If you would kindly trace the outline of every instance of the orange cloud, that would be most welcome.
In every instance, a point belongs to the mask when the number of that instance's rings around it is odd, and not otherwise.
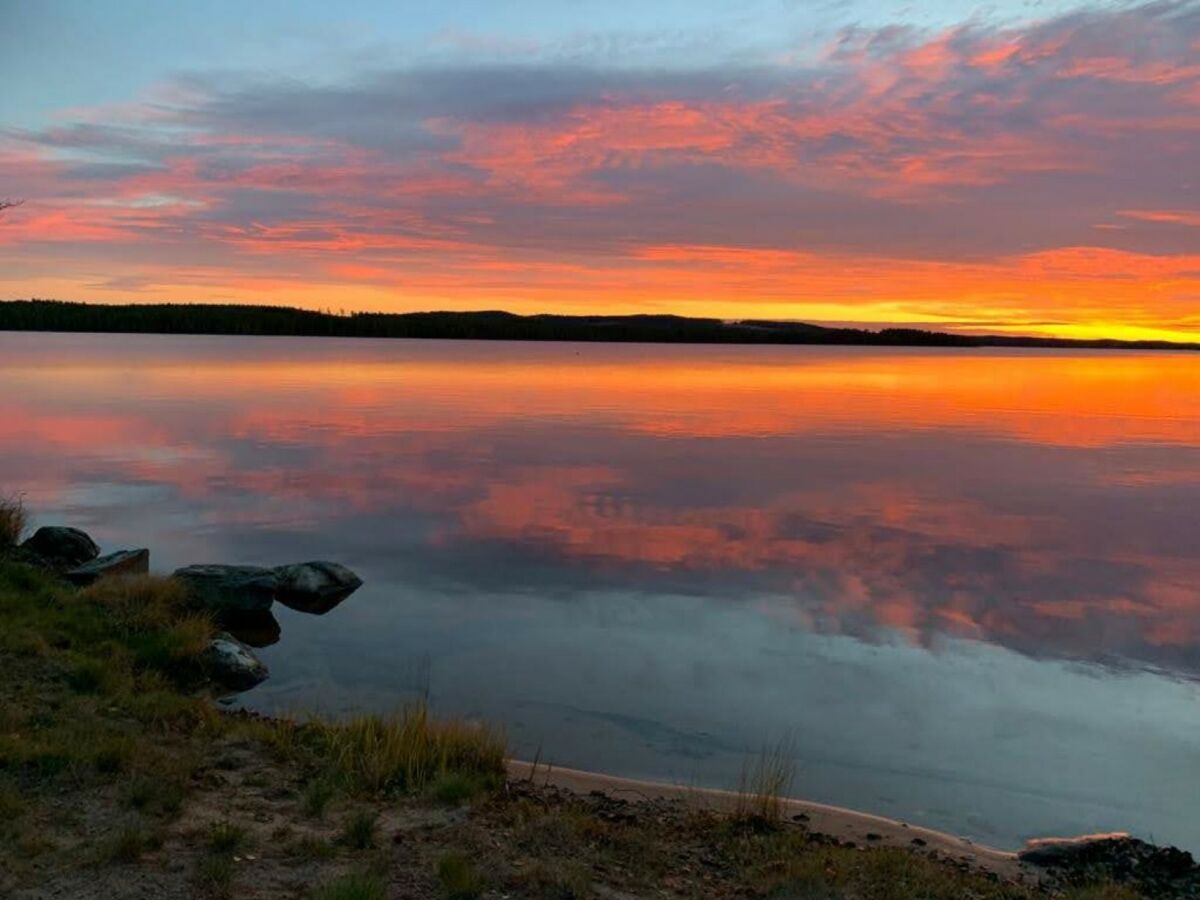
[[[53,127],[0,136],[0,191],[30,200],[0,221],[0,279],[5,293],[109,301],[155,299],[272,302],[371,310],[507,307],[515,311],[674,312],[731,318],[780,317],[1092,336],[1196,339],[1200,334],[1200,257],[1187,233],[1200,219],[1186,203],[1200,136],[1200,72],[1194,52],[1200,17],[1153,3],[1128,9],[1079,12],[1011,28],[962,25],[936,33],[850,29],[823,55],[775,65],[654,72],[560,70],[414,71],[336,87],[340,113],[331,119],[327,89],[192,80],[149,101],[64,112]],[[1119,46],[1097,36],[1120,33]]]

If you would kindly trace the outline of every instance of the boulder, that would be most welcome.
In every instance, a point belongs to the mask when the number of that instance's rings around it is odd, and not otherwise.
[[[220,632],[211,641],[203,656],[203,662],[209,677],[221,685],[237,690],[246,690],[255,686],[265,680],[269,674],[267,668],[249,647],[226,632]]]
[[[319,615],[330,611],[363,584],[362,580],[353,572],[340,564],[323,561],[312,561],[277,567],[274,571],[278,581],[277,597],[281,603],[295,610]]]
[[[99,548],[89,535],[81,530],[64,526],[43,526],[21,545],[22,549],[35,555],[53,567],[67,569],[76,567],[95,559],[99,554]]]
[[[102,578],[117,575],[128,575],[147,574],[149,570],[149,549],[137,549],[117,551],[97,558],[64,573],[65,578],[75,584],[82,586],[90,584]]]
[[[278,585],[278,579],[272,570],[257,566],[209,565],[194,565],[176,570],[174,576],[185,584],[194,603],[198,606],[219,614],[261,612],[269,609],[273,603]]]

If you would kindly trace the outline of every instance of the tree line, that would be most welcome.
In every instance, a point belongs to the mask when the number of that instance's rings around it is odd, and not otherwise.
[[[280,306],[260,305],[160,303],[113,305],[35,299],[0,301],[0,330],[19,331],[100,332],[175,334],[268,335],[379,338],[422,338],[543,341],[795,344],[970,347],[1051,347],[1165,349],[1200,349],[1200,344],[1181,344],[1162,341],[1073,340],[1052,338],[954,334],[906,328],[864,329],[827,327],[795,322],[760,320],[729,321],[666,315],[595,316],[591,315],[518,315],[502,311],[339,314]]]

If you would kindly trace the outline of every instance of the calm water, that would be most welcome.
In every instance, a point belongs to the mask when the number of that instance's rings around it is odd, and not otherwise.
[[[316,557],[345,561],[368,584],[324,618],[278,609],[281,640],[261,651],[274,676],[243,701],[262,710],[390,710],[428,689],[438,709],[504,721],[519,755],[636,776],[718,785],[735,784],[747,751],[789,733],[798,753],[796,794],[907,819],[1009,847],[1032,835],[1121,829],[1200,849],[1200,356],[1042,352],[554,345],[253,338],[0,334],[0,482],[25,491],[39,523],[68,522],[89,529],[106,548],[150,545],[156,570],[206,561],[269,564]]]

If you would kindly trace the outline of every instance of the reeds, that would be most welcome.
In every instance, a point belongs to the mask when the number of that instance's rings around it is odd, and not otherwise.
[[[734,813],[736,819],[768,823],[778,822],[783,816],[784,806],[792,787],[795,776],[795,746],[791,736],[784,736],[773,745],[764,745],[758,754],[745,760],[742,770]]]
[[[0,496],[0,550],[14,547],[19,543],[27,525],[28,517],[21,495],[17,494]]]
[[[344,779],[349,789],[371,794],[392,791],[420,792],[442,777],[451,774],[472,776],[499,781],[504,776],[507,745],[503,732],[492,726],[451,719],[433,719],[426,704],[419,703],[389,716],[366,715],[341,723],[310,722],[329,766]]]

